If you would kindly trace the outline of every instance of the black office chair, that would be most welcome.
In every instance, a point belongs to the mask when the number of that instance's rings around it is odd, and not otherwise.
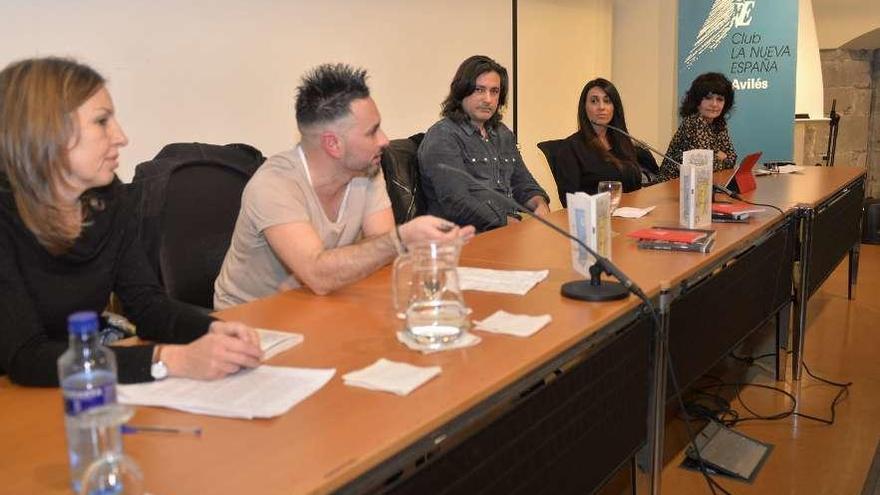
[[[566,144],[566,139],[558,139],[539,142],[537,145],[544,155],[547,161],[557,187],[557,191],[562,205],[566,205],[565,196],[559,182],[557,170],[557,157],[560,151]]]
[[[140,196],[140,238],[150,262],[169,296],[174,299],[205,308],[213,308],[214,284],[229,246],[239,212],[242,192],[249,179],[265,159],[260,151],[248,145],[234,144],[223,146],[199,143],[175,143],[164,147],[154,159],[137,165],[133,185]]]
[[[636,160],[639,165],[642,172],[642,185],[650,185],[656,183],[659,175],[659,166],[651,151],[637,144],[634,144],[636,152]]]
[[[386,184],[386,188],[391,201],[396,224],[402,224],[417,216],[424,214],[426,210],[425,202],[421,189],[417,151],[425,133],[418,133],[408,138],[392,140],[381,156],[381,164]]]
[[[657,182],[659,171],[659,167],[652,153],[638,144],[634,144],[636,155],[636,160],[642,173],[642,178],[641,182],[643,186],[653,184]],[[547,160],[557,185],[557,190],[561,190],[557,179],[556,166],[556,158],[560,150],[565,144],[565,140],[550,140],[538,143],[538,146],[545,156]],[[564,194],[560,193],[560,200],[565,206]]]

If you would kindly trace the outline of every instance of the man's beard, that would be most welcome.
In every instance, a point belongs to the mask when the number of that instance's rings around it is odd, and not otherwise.
[[[360,173],[356,175],[359,177],[366,177],[367,179],[371,179],[377,176],[382,167],[379,165],[374,165],[371,163],[365,168],[360,169]]]
[[[371,163],[368,168],[364,169],[364,176],[371,179],[375,178],[379,173],[381,168],[379,164],[373,164]]]

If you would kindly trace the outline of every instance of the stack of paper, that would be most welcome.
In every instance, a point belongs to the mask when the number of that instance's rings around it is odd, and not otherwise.
[[[475,321],[475,329],[496,333],[506,334],[521,337],[528,337],[534,334],[553,320],[549,314],[535,316],[512,314],[502,310],[499,310],[487,318],[481,321]]]
[[[260,345],[263,352],[262,360],[265,361],[301,343],[304,339],[302,335],[297,333],[293,333],[264,329],[256,329],[260,339]]]
[[[468,267],[459,267],[458,272],[461,289],[524,295],[538,283],[544,280],[549,275],[549,270],[532,271],[498,270]]]
[[[200,414],[247,419],[275,417],[282,414],[324,386],[335,373],[335,369],[310,369],[264,366],[242,371],[219,380],[205,381],[183,378],[170,378],[149,383],[117,386],[118,401],[122,404],[165,407]]]
[[[440,366],[420,367],[405,363],[395,362],[381,358],[373,364],[365,368],[345,374],[343,378],[344,384],[374,390],[391,392],[401,396],[405,396],[429,380],[438,375],[441,371]]]

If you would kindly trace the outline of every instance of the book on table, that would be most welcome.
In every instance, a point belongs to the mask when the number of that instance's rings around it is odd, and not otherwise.
[[[719,202],[712,203],[712,212],[731,214],[752,213],[757,213],[765,211],[764,208],[748,204],[723,203]]]
[[[713,220],[746,220],[750,217],[752,213],[759,213],[765,210],[762,208],[746,204],[718,203],[717,202],[712,204],[712,216]]]
[[[680,169],[679,220],[680,225],[689,228],[703,228],[711,225],[711,206],[712,196],[713,150],[688,150],[682,154],[682,165]]]
[[[631,232],[626,235],[637,240],[637,246],[642,249],[670,250],[677,251],[708,252],[714,243],[716,231],[707,229],[692,229],[676,227],[668,227],[656,226]]]
[[[610,193],[605,192],[594,195],[589,195],[583,192],[566,193],[568,209],[569,231],[572,236],[577,238],[601,255],[609,259],[612,255],[611,246],[611,202]],[[585,276],[589,277],[589,268],[595,261],[594,257],[573,240],[571,246],[572,265],[575,270]]]

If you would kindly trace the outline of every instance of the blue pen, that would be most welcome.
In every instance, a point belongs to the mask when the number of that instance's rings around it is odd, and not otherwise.
[[[122,424],[121,428],[122,434],[131,434],[145,432],[179,434],[190,434],[196,436],[201,436],[202,432],[202,427],[175,427],[155,425],[136,425]]]

